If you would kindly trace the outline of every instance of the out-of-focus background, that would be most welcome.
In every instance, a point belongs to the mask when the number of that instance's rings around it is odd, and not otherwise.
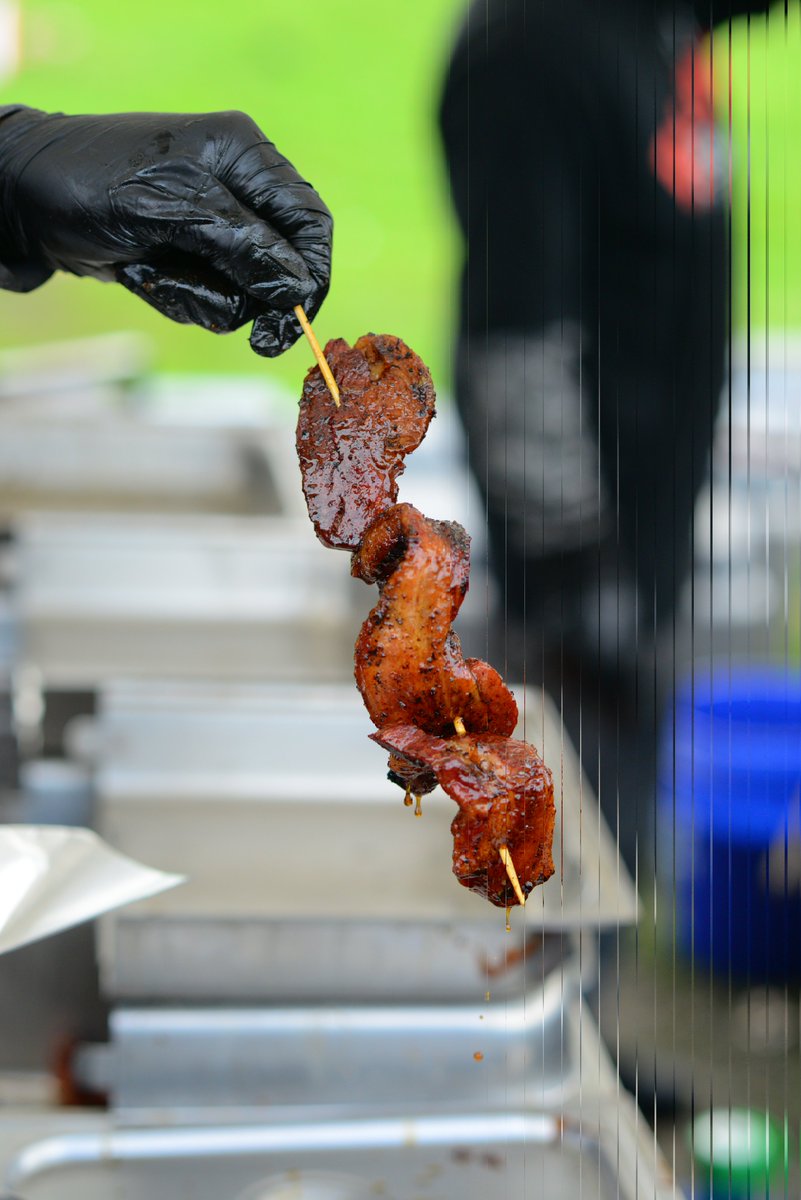
[[[112,1180],[131,1200],[185,1194],[201,1200],[277,1200],[287,1179],[314,1200],[370,1195],[489,1197],[541,1181],[542,1195],[667,1200],[673,1170],[685,1195],[741,1197],[783,1165],[779,1131],[799,1121],[801,826],[798,822],[801,619],[801,3],[712,33],[716,102],[731,185],[731,353],[710,476],[698,500],[693,569],[658,676],[671,695],[648,736],[660,746],[660,791],[633,797],[650,840],[628,878],[615,841],[624,787],[598,812],[599,782],[570,741],[559,696],[519,684],[524,732],[556,770],[558,875],[534,896],[507,937],[501,918],[449,878],[451,803],[437,793],[418,823],[400,807],[352,682],[352,643],[370,600],[340,557],[316,543],[303,506],[292,435],[296,399],[312,359],[304,341],[276,361],[253,356],[244,330],[222,337],[170,323],[120,287],[59,275],[27,297],[0,292],[0,815],[5,822],[92,827],[133,858],[190,876],[187,886],[0,958],[0,1190],[32,1198],[105,1199]],[[432,368],[441,411],[403,479],[401,495],[435,518],[461,520],[474,538],[471,591],[459,620],[466,647],[481,655],[508,632],[488,567],[484,507],[466,467],[463,438],[450,401],[458,245],[436,128],[436,104],[464,0],[327,0],[109,4],[104,0],[0,0],[0,100],[67,112],[245,110],[318,189],[336,216],[332,290],[315,324],[320,341],[375,331],[401,335]],[[728,1134],[715,1191],[700,1125],[691,1146],[691,1116],[716,1107]],[[68,1135],[48,1169],[24,1148],[54,1130]],[[760,1144],[766,1161],[746,1163],[744,1191],[726,1191],[737,1155]],[[733,812],[743,813],[742,862],[731,877]],[[750,749],[753,734],[765,769],[756,803]],[[785,1179],[798,1194],[797,1146]],[[380,1135],[381,1170],[369,1165]]]
[[[399,330],[431,365],[436,381],[448,383],[454,237],[433,120],[450,41],[464,7],[460,0],[408,0],[400,13],[391,6],[318,0],[302,6],[242,0],[234,19],[209,0],[165,5],[146,0],[136,6],[110,7],[99,0],[44,2],[2,0],[0,18],[8,34],[0,69],[0,100],[67,112],[245,110],[323,194],[336,216],[333,288],[319,321],[320,335],[354,337],[367,330]],[[735,324],[741,330],[750,316],[752,330],[801,328],[801,223],[796,219],[801,186],[801,92],[801,7],[793,5],[740,23],[713,35],[718,112],[728,127],[731,112]],[[27,299],[0,295],[0,346],[14,346],[121,329],[140,330],[153,339],[160,371],[269,372],[296,391],[308,362],[307,350],[299,346],[273,364],[259,364],[245,351],[245,332],[213,339],[194,329],[174,328],[119,288],[61,276]]]

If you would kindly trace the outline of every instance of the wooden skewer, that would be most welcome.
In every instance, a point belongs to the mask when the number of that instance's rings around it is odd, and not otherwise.
[[[313,352],[322,374],[337,407],[341,404],[338,386],[302,306],[298,305],[294,307],[294,311]]]
[[[504,845],[499,848],[499,854],[506,870],[509,879],[513,887],[519,902],[522,907],[526,904],[526,897],[522,889],[509,851],[507,846]]]
[[[466,729],[463,720],[460,716],[457,716],[453,722],[456,733],[460,736],[464,736],[466,733]]]

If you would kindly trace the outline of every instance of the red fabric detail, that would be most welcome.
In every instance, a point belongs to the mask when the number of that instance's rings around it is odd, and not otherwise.
[[[711,209],[718,193],[715,153],[715,126],[709,55],[698,45],[691,44],[676,62],[674,77],[674,95],[668,98],[663,116],[651,141],[651,158],[654,172],[661,185],[672,195],[677,206],[686,211]]]

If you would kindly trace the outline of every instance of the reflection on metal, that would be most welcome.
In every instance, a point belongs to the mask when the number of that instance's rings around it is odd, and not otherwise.
[[[646,1157],[638,1164],[628,1160],[635,1146],[633,1122],[617,1131],[596,1108],[592,1117],[558,1117],[548,1112],[501,1112],[481,1109],[460,1113],[380,1112],[343,1119],[296,1124],[286,1116],[266,1125],[140,1130],[128,1129],[58,1136],[34,1143],[19,1153],[6,1172],[6,1186],[20,1190],[28,1200],[107,1200],[113,1189],[124,1191],[127,1200],[150,1200],[154,1197],[191,1194],[194,1200],[218,1200],[222,1197],[262,1200],[288,1194],[274,1189],[281,1183],[295,1183],[297,1200],[338,1200],[343,1175],[353,1183],[352,1200],[364,1195],[419,1195],[436,1188],[436,1194],[466,1200],[497,1200],[512,1194],[524,1196],[532,1179],[544,1195],[581,1196],[583,1200],[663,1200],[670,1195],[649,1168]]]

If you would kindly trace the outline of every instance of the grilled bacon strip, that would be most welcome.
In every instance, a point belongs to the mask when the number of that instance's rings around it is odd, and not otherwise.
[[[554,872],[552,851],[555,811],[552,774],[534,748],[527,743],[492,734],[454,736],[446,739],[429,735],[413,725],[389,725],[370,737],[391,753],[394,759],[407,762],[413,771],[428,770],[460,808],[450,828],[454,838],[453,871],[460,883],[501,908],[519,903],[498,852],[502,846],[508,847],[524,893],[528,895],[534,886],[547,880]]]
[[[428,368],[399,338],[389,335],[366,334],[351,347],[342,338],[327,342],[324,353],[340,390],[341,404],[336,408],[318,366],[311,369],[305,378],[296,435],[296,444],[309,514],[319,539],[328,547],[356,551],[369,524],[397,501],[398,479],[403,470],[405,457],[420,445],[435,411],[435,392]]]
[[[380,598],[363,625],[355,647],[355,673],[358,686],[374,724],[379,728],[392,723],[412,724],[425,732],[443,737],[454,732],[454,720],[460,716],[467,732],[511,735],[518,721],[517,703],[498,673],[484,661],[463,658],[459,638],[451,629],[469,585],[469,537],[457,523],[429,520],[410,504],[397,504],[379,516],[366,531],[360,548],[353,556],[352,575],[379,586]],[[436,782],[431,772],[410,772],[407,764],[390,762],[392,777],[420,795],[432,790]]]

